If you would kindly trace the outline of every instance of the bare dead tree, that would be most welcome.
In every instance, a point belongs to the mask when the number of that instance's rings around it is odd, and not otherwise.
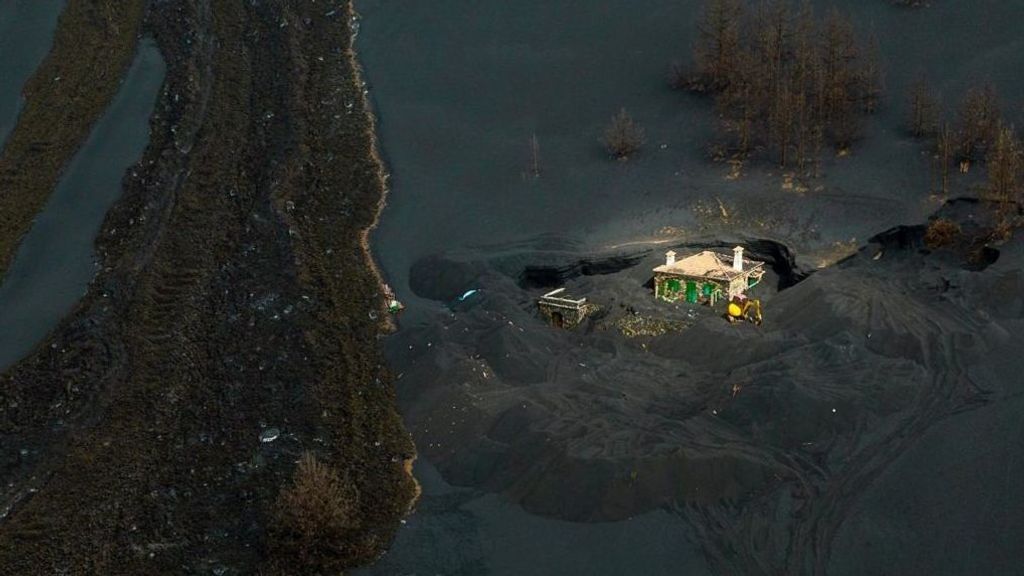
[[[859,115],[856,110],[856,103],[860,99],[855,88],[859,79],[856,64],[859,56],[851,21],[834,7],[824,22],[822,32],[821,55],[822,61],[821,80],[822,110],[829,134],[837,150],[847,150],[859,134]]]
[[[540,169],[540,145],[536,133],[531,135],[530,144],[530,154],[531,160],[530,162],[531,172],[534,178],[539,178],[541,170]]]
[[[796,14],[793,21],[792,48],[793,74],[793,85],[807,94],[813,92],[818,84],[817,73],[819,62],[817,40],[817,24],[810,0],[804,0]]]
[[[784,167],[794,163],[805,167],[810,157],[826,142],[841,150],[848,149],[861,133],[862,115],[876,110],[883,91],[881,59],[876,42],[865,51],[858,47],[852,25],[846,16],[834,10],[823,22],[816,21],[810,3],[806,0],[795,11],[790,0],[763,0],[752,14],[744,15],[744,10],[734,2],[710,0],[705,11],[695,52],[708,88],[714,92],[721,131],[727,141],[715,149],[730,152],[733,159],[761,151]],[[733,46],[727,55],[720,52],[724,45]],[[742,24],[735,25],[738,18],[746,18]]]
[[[673,61],[669,66],[667,74],[667,82],[669,86],[674,89],[679,89],[692,88],[695,84],[694,80],[690,77],[690,71],[679,61]]]
[[[858,74],[858,80],[861,84],[860,89],[863,110],[869,114],[875,114],[885,91],[884,71],[880,44],[876,34],[872,31],[867,42],[867,47],[864,52],[863,65]]]
[[[938,129],[939,109],[938,101],[923,77],[918,77],[910,86],[907,99],[909,110],[908,126],[911,134],[918,138],[928,137],[936,134]]]
[[[804,0],[796,14],[793,25],[794,30],[793,35],[791,77],[794,111],[792,115],[797,123],[795,132],[796,142],[796,160],[801,169],[805,169],[809,159],[820,151],[820,110],[816,105],[820,74],[820,60],[818,55],[817,34],[817,23],[809,0]]]
[[[812,137],[813,155],[811,159],[811,162],[813,166],[813,175],[816,179],[820,176],[821,168],[821,153],[824,147],[824,129],[821,124],[816,124],[812,130]]]
[[[751,51],[741,48],[734,56],[735,67],[732,76],[723,89],[716,95],[715,102],[719,114],[721,130],[732,140],[731,150],[734,156],[746,156],[754,145],[754,140],[760,120],[762,104],[760,78],[749,71],[756,68],[755,56]]]
[[[736,54],[740,46],[741,26],[745,13],[743,0],[710,0],[705,10],[698,28],[699,38],[694,50],[694,57],[698,72],[704,83],[712,89],[719,89],[725,85],[734,72]]]
[[[792,95],[793,101],[793,116],[796,125],[793,132],[794,140],[794,158],[797,165],[801,170],[806,170],[807,163],[813,155],[817,154],[818,147],[814,145],[815,133],[818,125],[810,105],[809,97],[805,92],[797,91]]]
[[[1021,198],[1022,174],[1022,154],[1020,142],[1012,127],[1000,126],[997,130],[996,140],[987,160],[988,176],[986,191],[987,198],[992,204],[995,214],[997,235],[1005,237],[1015,223],[1018,207],[1017,201]]]
[[[625,159],[639,150],[644,142],[644,131],[633,119],[623,107],[619,113],[614,116],[605,131],[602,141],[609,153],[619,159]]]
[[[1000,117],[998,96],[993,85],[986,85],[969,89],[965,95],[959,111],[957,129],[959,140],[959,154],[961,160],[968,163],[983,160],[987,150],[993,143],[998,134],[999,119]]]
[[[957,135],[948,122],[944,122],[937,135],[936,140],[936,149],[934,157],[935,163],[935,172],[941,194],[944,196],[948,195],[949,189],[950,166],[953,161],[957,145]]]
[[[785,0],[764,0],[758,7],[753,30],[755,49],[760,67],[761,83],[766,90],[766,96],[772,97],[776,95],[785,81],[786,66],[790,58],[792,39],[792,17],[789,3]]]
[[[790,161],[790,151],[793,145],[796,130],[799,124],[794,116],[799,113],[799,105],[796,101],[798,97],[793,92],[788,84],[784,84],[779,88],[779,92],[773,103],[770,115],[770,132],[774,137],[774,145],[779,165],[786,168]]]

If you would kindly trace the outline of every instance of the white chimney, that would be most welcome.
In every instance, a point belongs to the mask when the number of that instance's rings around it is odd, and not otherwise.
[[[665,255],[666,260],[665,261],[666,266],[671,266],[675,264],[676,258],[676,252],[672,251],[668,251]]]
[[[744,249],[740,246],[736,246],[733,250],[734,254],[733,261],[733,268],[735,271],[742,272],[743,270],[743,251]]]

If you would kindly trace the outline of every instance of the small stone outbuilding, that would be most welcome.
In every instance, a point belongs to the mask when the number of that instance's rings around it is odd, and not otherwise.
[[[560,288],[543,295],[538,302],[538,307],[542,316],[554,327],[570,329],[580,325],[592,309],[592,305],[588,304],[586,298],[576,299],[569,298],[565,294],[565,288]]]
[[[711,251],[705,251],[677,260],[675,251],[667,251],[665,263],[653,269],[655,297],[669,301],[684,300],[691,303],[704,303],[712,305],[723,299],[729,300],[734,296],[741,295],[760,282],[765,272],[764,263],[743,258],[743,247],[738,246],[733,249],[732,257]]]

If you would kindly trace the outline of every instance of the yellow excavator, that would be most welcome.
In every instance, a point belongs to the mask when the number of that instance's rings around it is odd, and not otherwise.
[[[760,299],[751,299],[743,295],[737,295],[732,298],[727,307],[726,318],[730,323],[734,323],[738,321],[747,321],[759,326],[763,323],[763,319]]]

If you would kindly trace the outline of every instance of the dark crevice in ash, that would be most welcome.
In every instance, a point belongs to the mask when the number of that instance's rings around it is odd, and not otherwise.
[[[536,289],[555,288],[563,284],[567,281],[582,276],[593,276],[614,274],[633,267],[641,263],[649,252],[644,252],[639,254],[619,255],[604,257],[583,258],[561,265],[528,265],[518,274],[518,285],[524,289]]]

